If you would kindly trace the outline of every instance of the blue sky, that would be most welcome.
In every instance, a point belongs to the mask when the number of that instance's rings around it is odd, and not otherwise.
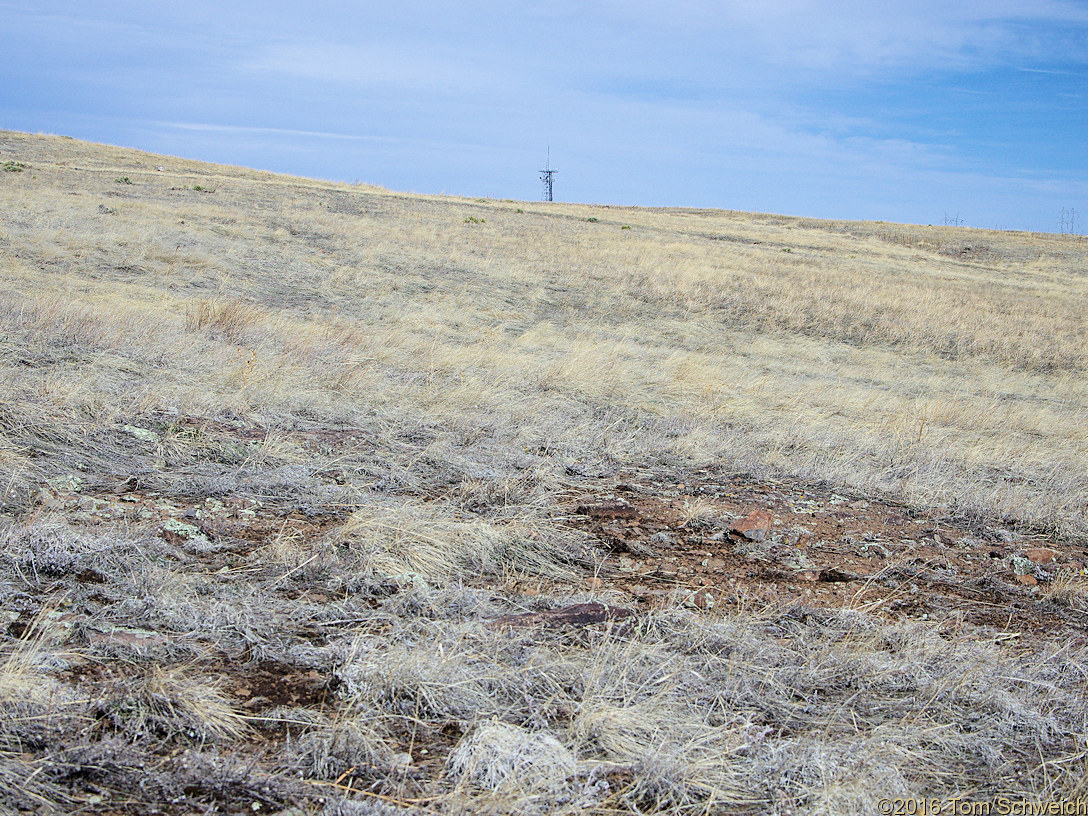
[[[1075,208],[1088,226],[1088,0],[878,3],[732,0],[721,2],[433,2],[331,3],[133,0],[0,2],[0,128],[48,132],[182,156],[338,180],[359,180],[400,190],[535,200],[542,190],[537,175],[550,144],[557,200],[598,203],[714,207],[822,217],[932,223],[957,215],[969,226],[1058,231],[1060,209]]]

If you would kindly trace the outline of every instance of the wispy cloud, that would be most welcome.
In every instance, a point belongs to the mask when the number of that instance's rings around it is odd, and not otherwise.
[[[1028,73],[1032,73],[1065,76],[1075,76],[1079,75],[1078,72],[1066,70],[1046,69],[1027,67],[1020,66],[1017,70]]]
[[[372,142],[383,141],[381,138],[367,135],[268,127],[245,126],[201,123],[157,121],[153,124],[174,129],[212,133],[238,133],[311,137],[317,138],[356,141],[368,141]]]
[[[242,60],[239,67],[247,72],[258,73],[284,74],[324,82],[356,86],[409,86],[440,90],[455,87],[463,91],[495,88],[502,78],[478,66],[481,59],[470,54],[448,55],[436,53],[435,44],[407,39],[398,41],[376,41],[356,44],[319,42],[280,44],[259,48],[256,52]]]
[[[1088,17],[1086,4],[1051,0],[1033,3],[972,0],[950,3],[940,0],[918,0],[912,3],[880,4],[862,0],[815,2],[806,0],[733,0],[712,4],[679,0],[665,14],[657,3],[611,3],[607,20],[592,18],[579,30],[598,37],[606,24],[615,31],[630,32],[632,46],[624,63],[638,75],[691,77],[690,68],[700,65],[708,70],[697,78],[726,86],[735,81],[755,81],[762,87],[787,83],[850,82],[887,74],[914,75],[931,71],[977,70],[994,65],[1065,59],[1088,64],[1084,40]],[[681,40],[685,56],[675,59]]]

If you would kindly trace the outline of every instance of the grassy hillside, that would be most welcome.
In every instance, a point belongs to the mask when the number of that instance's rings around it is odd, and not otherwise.
[[[0,809],[52,812],[474,812],[877,813],[879,796],[1052,797],[1086,792],[1088,727],[1085,695],[1088,509],[1088,245],[1081,237],[803,219],[722,211],[645,209],[420,196],[188,161],[59,138],[0,131],[0,633]],[[589,625],[495,623],[503,616],[593,602],[608,603],[607,621]],[[739,518],[762,509],[773,515],[765,540],[731,529]]]

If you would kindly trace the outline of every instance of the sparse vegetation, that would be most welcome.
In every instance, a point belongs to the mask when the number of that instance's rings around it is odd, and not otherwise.
[[[1049,600],[1082,611],[1088,611],[1088,571],[1082,568],[1073,568],[1067,567],[1059,570],[1046,585],[1044,595]]]
[[[2,133],[41,179],[0,185],[0,813],[559,813],[876,814],[879,797],[1049,800],[1088,795],[1086,468],[1088,248],[1076,238],[690,210],[608,209],[622,229],[590,228],[601,208],[559,203],[509,220],[509,202],[418,196],[170,159],[171,172],[219,186],[215,198],[188,195],[151,171],[163,158],[53,137]],[[91,217],[104,179],[138,177],[117,218]],[[749,510],[765,511],[766,529],[750,539],[733,528]],[[579,624],[542,616],[568,607],[586,616]]]
[[[25,164],[11,160],[8,160],[3,165],[3,170],[7,172],[21,172],[26,168]]]
[[[115,183],[129,185],[133,183],[128,176],[120,176],[115,179]]]
[[[186,315],[185,328],[189,331],[207,330],[221,333],[224,338],[233,343],[240,343],[244,338],[245,330],[256,322],[261,312],[254,306],[235,298],[225,301],[202,299],[186,304]]]

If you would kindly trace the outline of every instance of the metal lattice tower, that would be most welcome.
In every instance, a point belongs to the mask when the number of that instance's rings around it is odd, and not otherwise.
[[[540,171],[540,178],[543,183],[543,187],[542,200],[550,202],[553,201],[553,176],[557,171],[550,168],[550,147],[549,145],[546,164],[546,168]]]

